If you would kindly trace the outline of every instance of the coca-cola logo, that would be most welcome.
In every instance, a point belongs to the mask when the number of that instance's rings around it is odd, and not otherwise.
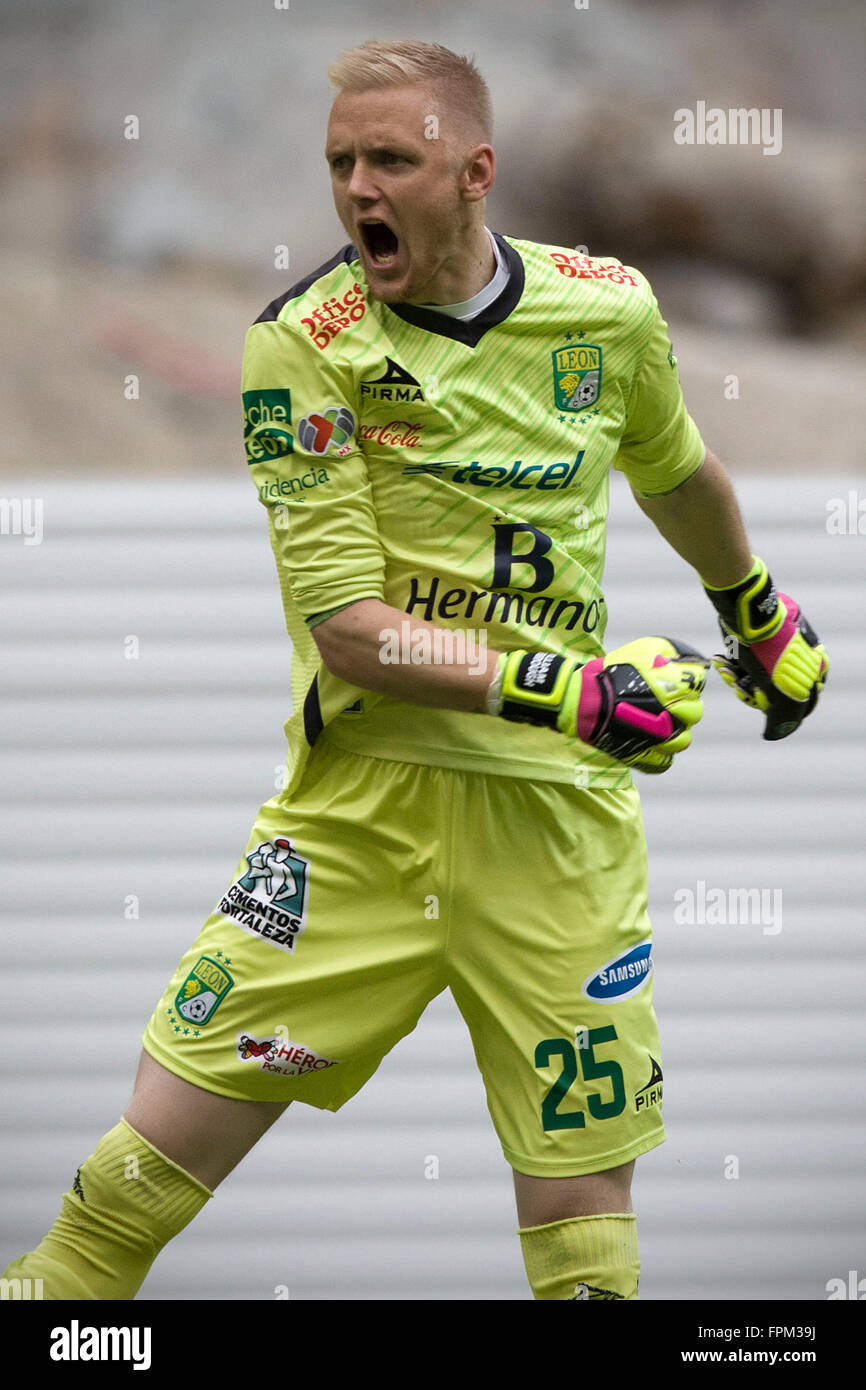
[[[359,432],[361,440],[377,443],[386,446],[404,448],[418,447],[421,443],[420,435],[424,424],[402,420],[393,420],[384,425],[362,425]]]

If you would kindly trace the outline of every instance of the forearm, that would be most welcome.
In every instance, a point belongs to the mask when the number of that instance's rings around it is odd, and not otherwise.
[[[470,711],[486,711],[486,693],[497,670],[499,652],[486,648],[486,632],[449,631],[417,619],[372,597],[353,604],[311,629],[325,664],[332,673],[353,685],[397,700],[424,706]]]
[[[674,492],[655,498],[636,497],[639,506],[674,550],[710,585],[719,588],[735,584],[747,574],[752,565],[752,553],[734,490],[722,465],[708,449],[703,466]]]
[[[406,613],[372,598],[360,600],[312,627],[325,665],[333,674],[356,686],[416,705],[489,713],[580,739],[616,760],[649,773],[663,773],[691,740],[691,726],[701,718],[706,660],[691,649],[668,638],[644,638],[585,664],[573,657],[532,650],[511,652],[500,668],[500,655],[481,643],[463,660],[459,649],[443,660],[448,645],[434,645],[462,634],[410,618]],[[488,692],[495,676],[493,707],[488,710]],[[425,658],[417,663],[412,658],[416,651]]]

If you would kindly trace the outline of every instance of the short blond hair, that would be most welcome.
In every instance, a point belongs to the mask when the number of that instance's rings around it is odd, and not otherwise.
[[[357,47],[344,51],[328,69],[329,80],[337,92],[360,92],[382,88],[422,84],[442,92],[446,103],[457,113],[472,143],[490,143],[493,133],[493,113],[489,88],[473,60],[456,54],[442,45],[410,40],[398,41],[369,40]]]

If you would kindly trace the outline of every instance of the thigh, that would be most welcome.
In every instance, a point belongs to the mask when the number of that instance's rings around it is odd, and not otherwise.
[[[465,799],[485,848],[484,860],[461,869],[458,918],[449,955],[449,983],[470,1030],[493,1121],[509,1164],[518,1172],[540,1178],[567,1178],[619,1168],[665,1139],[661,1116],[661,1054],[652,998],[651,931],[647,910],[646,850],[639,801],[634,788],[596,792],[526,780],[484,777]]]
[[[287,1102],[252,1101],[232,1099],[198,1087],[165,1068],[146,1052],[142,1052],[133,1095],[123,1117],[133,1129],[161,1153],[195,1177],[212,1191],[219,1185],[287,1108]]]
[[[427,775],[442,770],[385,762],[316,745],[299,788],[289,797],[275,797],[262,807],[232,880],[192,947],[183,957],[154,1012],[143,1038],[145,1050],[166,1068],[195,1085],[238,1100],[299,1101],[335,1111],[361,1088],[393,1045],[413,1027],[428,1001],[445,987],[439,921],[424,910],[431,894],[438,894],[440,798]]]

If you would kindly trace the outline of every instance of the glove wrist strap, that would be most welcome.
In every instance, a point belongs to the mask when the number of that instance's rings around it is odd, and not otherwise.
[[[765,564],[759,557],[753,556],[753,566],[747,575],[735,585],[719,588],[702,581],[705,591],[728,631],[741,641],[751,644],[774,636],[784,624],[787,613]]]
[[[499,671],[488,692],[488,710],[510,721],[529,723],[566,732],[562,722],[568,719],[572,703],[575,707],[571,731],[576,723],[576,708],[581,683],[570,678],[581,666],[577,660],[541,650],[523,650],[500,654]]]

